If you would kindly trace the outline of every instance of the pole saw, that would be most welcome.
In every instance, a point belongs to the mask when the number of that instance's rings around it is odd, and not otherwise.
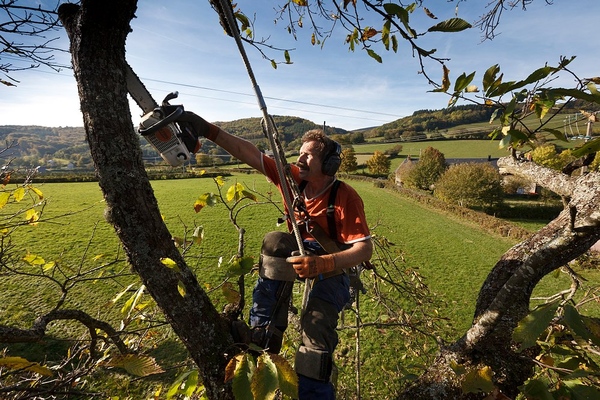
[[[285,154],[279,138],[279,134],[272,118],[268,113],[266,103],[257,82],[243,45],[240,33],[236,22],[232,5],[230,0],[208,0],[219,16],[221,25],[229,36],[233,37],[235,41],[245,66],[256,96],[259,107],[263,114],[262,125],[263,131],[268,140],[275,159],[282,192],[287,211],[286,217],[289,221],[301,256],[308,255],[303,245],[303,241],[298,223],[294,216],[294,210],[304,208],[297,183],[292,178]],[[306,279],[302,302],[302,311],[304,311],[308,300],[308,296],[312,287],[313,279]],[[284,282],[285,290],[291,291],[292,282]]]
[[[138,131],[166,162],[176,168],[192,158],[194,153],[198,152],[200,145],[197,135],[193,135],[193,129],[189,124],[177,120],[184,112],[183,105],[172,105],[168,102],[178,97],[178,92],[172,92],[167,95],[159,106],[129,64],[126,64],[126,83],[129,94],[142,110],[143,114]]]

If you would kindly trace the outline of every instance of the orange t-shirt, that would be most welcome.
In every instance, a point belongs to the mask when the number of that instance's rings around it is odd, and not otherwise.
[[[336,195],[334,207],[337,238],[336,239],[339,243],[349,244],[370,239],[370,232],[366,220],[363,201],[355,190],[350,186],[344,182],[340,182]],[[327,215],[327,208],[330,194],[333,183],[315,198],[304,198],[305,205],[312,222],[317,223],[329,235]],[[275,161],[269,157],[263,154],[263,169],[266,176],[281,190],[280,180]],[[298,184],[300,182],[298,169],[295,165],[291,165],[291,172],[294,179]],[[305,238],[310,238],[305,231],[303,234]],[[296,219],[301,222],[300,216],[296,214]]]

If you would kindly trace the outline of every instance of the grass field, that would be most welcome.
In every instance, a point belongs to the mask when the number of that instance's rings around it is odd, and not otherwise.
[[[479,287],[497,260],[515,242],[488,233],[471,223],[422,206],[390,189],[375,187],[370,181],[351,181],[364,200],[368,220],[374,235],[386,238],[395,244],[394,251],[403,258],[406,268],[416,268],[425,278],[425,282],[443,304],[439,309],[440,314],[449,320],[444,336],[449,340],[464,332],[470,324]],[[50,260],[59,260],[66,271],[90,267],[115,255],[120,247],[112,228],[103,218],[104,204],[97,183],[58,183],[38,185],[49,201],[43,217],[50,220],[31,228],[23,228],[13,237],[15,249],[22,254],[29,251]],[[237,251],[237,232],[231,224],[225,206],[207,207],[197,214],[193,208],[194,201],[204,192],[216,192],[216,187],[211,178],[153,181],[152,185],[166,223],[174,236],[183,236],[185,231],[201,224],[205,233],[203,244],[187,253],[188,264],[194,269],[201,284],[206,288],[216,287],[228,276],[226,268],[218,265],[219,256],[226,260]],[[47,311],[57,300],[60,293],[50,282],[41,284],[33,278],[4,279],[4,289],[0,294],[0,312],[3,322],[27,326],[41,310]],[[378,382],[372,389],[374,394],[387,390],[385,381],[381,382],[382,371],[395,371],[399,362],[397,351],[406,337],[387,337],[383,329],[365,333],[363,374],[366,382]],[[119,281],[90,281],[85,286],[77,287],[67,301],[66,305],[84,309],[93,315],[117,323],[119,316],[118,309],[108,309],[104,305],[129,282],[137,282],[133,275]],[[257,256],[264,233],[276,229],[278,210],[268,203],[245,208],[239,213],[238,223],[246,229],[246,255]],[[260,193],[273,192],[273,187],[260,175],[239,174],[228,178],[225,188],[236,181]],[[536,292],[552,293],[569,285],[566,279],[550,277],[542,282]],[[157,357],[168,363],[170,358],[180,359],[182,354],[169,346],[157,350]],[[50,335],[60,338],[75,328],[65,324],[55,324]],[[218,291],[212,295],[218,308],[223,305]],[[364,298],[365,318],[369,312],[369,293]],[[249,278],[247,294],[254,282]]]

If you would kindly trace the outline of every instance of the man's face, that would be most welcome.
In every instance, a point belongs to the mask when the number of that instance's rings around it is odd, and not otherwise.
[[[311,181],[312,178],[323,176],[322,169],[322,161],[319,154],[319,143],[316,141],[311,141],[303,144],[300,149],[300,153],[296,164],[299,168],[299,177],[304,180]]]

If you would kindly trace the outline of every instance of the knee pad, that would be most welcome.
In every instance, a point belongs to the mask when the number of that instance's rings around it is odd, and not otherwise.
[[[291,264],[287,263],[286,258],[289,257],[294,249],[294,240],[289,233],[275,231],[266,234],[262,245],[259,266],[259,276],[269,279],[283,281],[293,282],[296,278],[296,274]]]
[[[308,348],[302,345],[297,351],[295,361],[295,369],[297,374],[321,381],[329,381],[332,370],[332,357],[330,353],[326,351]]]

